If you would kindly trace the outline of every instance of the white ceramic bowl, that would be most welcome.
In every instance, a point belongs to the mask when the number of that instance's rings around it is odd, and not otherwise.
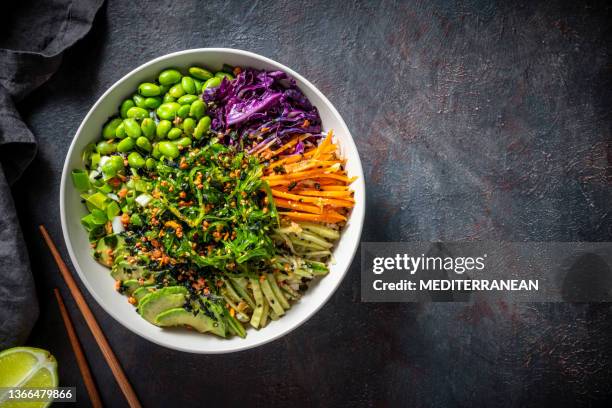
[[[300,75],[284,65],[254,53],[233,49],[209,48],[187,50],[166,55],[153,60],[133,70],[118,81],[100,97],[88,113],[78,129],[69,149],[63,168],[60,191],[60,207],[63,232],[69,254],[75,268],[86,287],[99,304],[117,321],[133,332],[157,344],[181,351],[199,353],[224,353],[248,349],[276,339],[288,333],[303,323],[322,307],[338,287],[348,270],[359,244],[365,212],[365,184],[359,155],[347,126],[335,108],[317,88]],[[86,233],[79,220],[87,213],[77,191],[73,187],[70,174],[73,169],[81,167],[81,153],[86,145],[98,139],[103,125],[109,117],[115,115],[122,100],[130,96],[141,82],[154,79],[164,69],[171,67],[186,68],[193,65],[199,65],[219,70],[224,63],[237,66],[284,71],[293,77],[304,93],[318,109],[325,130],[332,129],[340,146],[343,156],[347,158],[347,170],[350,176],[359,177],[352,186],[355,191],[355,205],[348,223],[334,251],[335,264],[331,265],[330,273],[318,282],[310,287],[301,300],[292,306],[285,316],[259,330],[247,329],[247,337],[243,339],[236,337],[224,339],[187,330],[174,330],[162,329],[147,322],[138,315],[125,297],[114,290],[114,283],[107,269],[93,260]]]

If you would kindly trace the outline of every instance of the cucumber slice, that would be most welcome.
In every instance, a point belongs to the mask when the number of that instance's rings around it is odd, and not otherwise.
[[[271,309],[279,316],[284,315],[284,309],[274,293],[268,280],[266,279],[260,283],[260,285],[263,293]]]
[[[255,308],[255,302],[251,296],[248,292],[246,285],[246,279],[243,280],[238,278],[230,278],[232,286],[243,300],[254,310]]]
[[[263,318],[264,308],[267,304],[260,289],[259,280],[250,278],[249,281],[251,285],[251,289],[253,293],[255,300],[255,307],[253,313],[251,317],[250,323],[254,328],[258,328],[261,326],[261,322]]]
[[[268,273],[270,274],[267,274],[267,279],[276,297],[280,303],[282,307],[286,310],[290,308],[290,305],[287,299],[281,289],[280,289],[274,276],[272,273]]]

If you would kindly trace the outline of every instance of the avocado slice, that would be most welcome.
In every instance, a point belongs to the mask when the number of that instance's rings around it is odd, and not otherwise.
[[[156,317],[155,322],[158,326],[182,326],[187,325],[202,333],[209,332],[222,337],[225,337],[225,330],[223,326],[204,313],[200,312],[194,315],[193,313],[188,311],[180,307],[164,311]]]
[[[171,287],[166,287],[150,293],[146,295],[140,300],[138,310],[142,317],[146,320],[156,325],[155,319],[160,313],[169,309],[180,307],[184,305],[186,301],[188,293],[187,288],[180,286],[173,286]]]
[[[111,276],[116,280],[128,280],[132,279],[145,278],[149,273],[145,270],[143,266],[129,263],[125,260],[116,259],[111,269]]]
[[[101,238],[96,244],[94,252],[94,257],[98,262],[107,267],[109,267],[112,265],[113,261],[111,253],[112,253],[113,247],[106,242],[108,241],[104,238]]]
[[[141,286],[132,293],[132,297],[134,297],[138,303],[147,295],[156,290],[153,286]]]
[[[121,282],[121,284],[124,289],[124,293],[128,295],[130,295],[137,289],[141,286],[138,281],[137,279],[129,279]]]

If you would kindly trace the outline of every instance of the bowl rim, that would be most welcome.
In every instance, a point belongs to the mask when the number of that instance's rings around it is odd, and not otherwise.
[[[160,346],[183,352],[201,354],[223,354],[236,352],[258,347],[278,339],[290,333],[312,318],[329,300],[344,280],[352,264],[360,244],[366,209],[365,183],[362,165],[355,142],[344,120],[335,107],[319,89],[299,73],[281,63],[256,53],[234,48],[193,48],[167,54],[158,57],[138,66],[113,83],[95,102],[86,115],[75,132],[65,158],[60,181],[60,216],[64,242],[74,269],[77,273],[81,282],[103,310],[122,326],[138,336]],[[363,192],[362,199],[362,210],[359,214],[351,213],[350,221],[356,223],[356,242],[351,251],[349,261],[344,271],[331,290],[320,300],[316,306],[310,309],[292,326],[281,330],[277,333],[263,339],[256,343],[239,345],[231,349],[213,350],[190,349],[158,340],[154,335],[141,332],[122,321],[117,311],[112,310],[95,290],[81,270],[68,232],[65,199],[70,171],[69,162],[75,148],[75,144],[85,125],[99,106],[114,89],[119,87],[130,78],[142,70],[161,61],[170,60],[178,56],[189,54],[199,54],[202,53],[223,53],[252,58],[274,66],[300,81],[312,92],[317,95],[339,122],[339,126],[349,137],[343,141],[356,151],[356,160],[353,164],[358,183]]]

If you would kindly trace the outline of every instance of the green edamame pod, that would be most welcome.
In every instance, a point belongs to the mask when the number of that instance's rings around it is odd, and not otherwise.
[[[122,139],[126,137],[126,134],[123,122],[116,128],[115,132],[115,136],[118,138]]]
[[[117,136],[116,135],[116,128],[122,123],[122,119],[118,118],[113,118],[115,119],[112,119],[104,125],[102,133],[104,138],[107,139],[112,139]]]
[[[163,155],[165,156],[173,159],[179,156],[180,153],[178,147],[174,143],[166,141],[162,141],[158,143],[159,152]]]
[[[183,130],[177,127],[174,127],[168,132],[167,137],[168,139],[173,140],[177,139],[182,136]]]
[[[156,126],[154,121],[150,118],[146,118],[142,120],[141,124],[141,128],[142,132],[147,138],[151,139],[155,133],[156,131]]]
[[[210,128],[211,123],[211,119],[209,116],[205,116],[199,121],[195,129],[194,129],[193,137],[199,140]]]
[[[188,117],[183,122],[183,131],[186,135],[190,136],[193,135],[194,130],[196,126],[196,124],[195,119]]]
[[[130,137],[136,139],[141,136],[142,132],[141,131],[140,125],[137,123],[135,119],[131,118],[126,118],[123,123],[125,128],[126,134]]]
[[[140,148],[148,152],[151,152],[152,148],[152,146],[149,140],[147,137],[141,136],[136,141],[136,145]]]
[[[136,106],[142,108],[146,108],[145,102],[146,98],[138,94],[134,94],[132,98]]]
[[[201,80],[201,81],[205,81],[213,77],[213,74],[209,71],[203,68],[194,66],[189,68],[189,74],[195,78]]]
[[[157,114],[160,119],[170,120],[174,119],[181,105],[175,102],[168,102],[170,103],[165,103],[161,105],[157,110]]]
[[[206,81],[203,85],[203,90],[210,88],[218,87],[221,83],[222,82],[222,78],[217,77],[213,77]]]
[[[156,160],[150,157],[146,159],[145,163],[145,167],[149,170],[153,170],[156,166]]]
[[[192,78],[188,76],[184,76],[181,81],[181,84],[182,88],[186,94],[195,94],[196,90],[195,84]]]
[[[164,94],[163,99],[162,98],[163,103],[174,102],[176,101],[176,98],[175,98],[171,95],[169,93],[165,93],[167,94]]]
[[[198,96],[190,94],[186,95],[184,95],[179,98],[177,102],[182,105],[187,105],[191,104],[195,101],[198,100]]]
[[[190,109],[190,105],[182,105],[177,111],[177,116],[179,116],[181,118],[185,118],[189,115]]]
[[[156,131],[156,136],[161,139],[166,137],[168,133],[172,127],[172,123],[168,120],[162,120],[158,123]]]
[[[185,94],[185,92],[181,84],[177,84],[173,86],[172,86],[168,92],[171,96],[175,98],[179,98]]]
[[[233,75],[230,74],[226,72],[220,72],[222,71],[215,73],[215,77],[222,78],[220,79],[226,78],[231,81],[232,80],[234,79]]]
[[[137,152],[133,152],[128,155],[128,164],[133,168],[141,168],[145,166],[145,161],[141,155]]]
[[[184,137],[174,142],[177,146],[185,148],[191,145],[192,141],[191,138],[187,137]]]
[[[189,115],[197,119],[199,119],[203,117],[206,111],[206,104],[201,100],[197,99],[192,103],[190,108]]]
[[[182,75],[181,74],[178,70],[174,69],[169,69],[162,71],[159,75],[158,80],[160,84],[165,85],[172,85],[178,83],[181,79]]]
[[[135,143],[134,141],[131,137],[127,137],[122,140],[122,141],[118,143],[117,147],[117,151],[124,153],[125,153],[131,150],[135,147]]]
[[[108,155],[114,153],[116,150],[116,144],[110,142],[104,141],[100,141],[96,146],[96,150],[102,155]]]
[[[144,103],[148,109],[155,109],[159,107],[161,105],[162,101],[160,97],[148,97],[149,98],[146,98]]]
[[[139,107],[131,107],[127,112],[127,114],[128,118],[143,119],[150,116],[147,110]]]
[[[127,118],[127,111],[131,108],[137,105],[135,103],[132,99],[127,99],[122,102],[122,103],[120,107],[120,115],[123,119]]]

